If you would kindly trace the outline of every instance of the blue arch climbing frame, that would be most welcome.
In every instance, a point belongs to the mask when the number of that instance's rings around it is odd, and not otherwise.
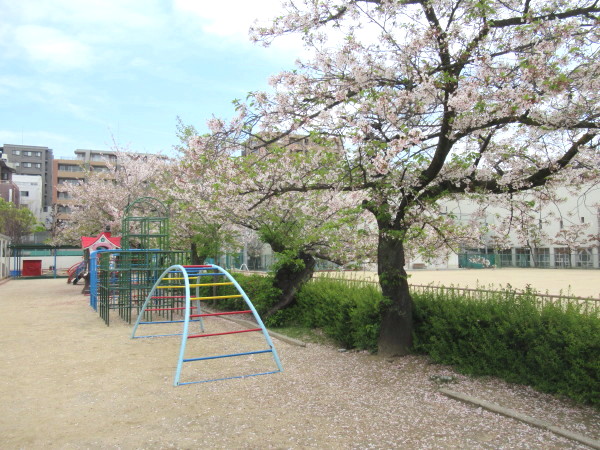
[[[224,268],[211,264],[205,265],[174,265],[166,269],[158,279],[149,293],[139,313],[131,335],[132,338],[175,336],[181,335],[181,343],[177,367],[174,379],[174,386],[277,373],[283,371],[277,352],[267,331],[253,304],[236,280]],[[278,370],[185,382],[180,381],[183,364],[214,359],[244,356],[263,353],[271,353]],[[253,351],[213,356],[186,357],[186,346],[188,339],[260,331],[263,335],[268,348]],[[217,316],[228,316],[238,314],[252,314],[257,324],[256,328],[216,333],[204,333],[204,317]],[[207,300],[221,300],[241,297],[249,308],[242,311],[234,311],[202,313],[201,302]],[[158,334],[136,335],[140,326],[167,323],[183,323],[182,333],[156,335]],[[226,295],[199,296],[200,288],[213,286],[233,286],[238,294]],[[198,323],[201,334],[191,334],[190,323]],[[224,277],[224,281],[212,282],[201,282],[206,277]],[[193,295],[191,288],[195,288]]]

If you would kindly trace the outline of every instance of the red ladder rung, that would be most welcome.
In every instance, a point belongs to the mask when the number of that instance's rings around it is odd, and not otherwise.
[[[199,317],[217,316],[224,315],[245,314],[253,312],[250,310],[245,310],[247,311],[242,311],[224,312],[214,313],[196,314],[190,315],[190,318]]]
[[[144,310],[147,311],[163,311],[180,310],[184,310],[187,308],[185,307],[171,307],[169,308],[148,308]],[[190,308],[193,309],[197,308],[194,306]]]
[[[258,331],[262,331],[262,329],[260,328],[254,328],[256,329],[252,329],[233,331],[207,334],[189,335],[187,337],[188,339],[212,336],[224,335],[241,333]]]

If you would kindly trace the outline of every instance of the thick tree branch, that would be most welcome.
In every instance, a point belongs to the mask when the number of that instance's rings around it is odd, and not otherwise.
[[[596,1],[592,6],[584,8],[577,8],[561,12],[555,12],[547,14],[542,14],[533,16],[529,15],[529,10],[527,7],[521,16],[504,19],[489,21],[489,26],[492,28],[505,28],[511,26],[520,25],[533,22],[542,21],[549,21],[565,19],[576,17],[587,17],[594,18],[591,14],[600,13],[600,8]]]
[[[576,141],[569,148],[558,160],[539,169],[533,174],[507,184],[499,184],[497,179],[479,180],[474,179],[472,174],[470,178],[459,180],[446,180],[428,190],[419,197],[425,199],[434,199],[445,193],[453,194],[451,193],[479,192],[493,194],[511,194],[528,190],[542,186],[547,182],[550,177],[566,167],[578,154],[581,148],[598,136],[598,132],[589,132],[584,134]]]

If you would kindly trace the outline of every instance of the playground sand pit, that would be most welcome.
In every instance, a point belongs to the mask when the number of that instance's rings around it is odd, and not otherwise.
[[[176,387],[172,385],[180,344],[179,337],[130,339],[131,327],[112,313],[110,328],[93,312],[78,286],[67,285],[64,279],[48,280],[13,280],[0,285],[0,449],[78,448],[271,448],[588,448],[564,437],[444,396],[438,391],[440,377],[453,377],[444,387],[492,402],[596,440],[600,438],[600,415],[595,410],[493,379],[472,379],[456,374],[447,367],[429,364],[424,357],[386,359],[364,353],[350,352],[316,344],[299,347],[274,339],[284,368],[283,373]],[[211,370],[224,375],[236,368],[236,358],[222,358]],[[220,345],[232,345],[215,338],[201,339],[204,350],[218,354]],[[211,331],[227,330],[236,325],[220,317],[211,322]],[[234,338],[244,348],[251,348],[252,333],[241,333]],[[273,371],[273,360],[256,358],[254,364]],[[205,370],[200,361],[187,376],[192,377]]]

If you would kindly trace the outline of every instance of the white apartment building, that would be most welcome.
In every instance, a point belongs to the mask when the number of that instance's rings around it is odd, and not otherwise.
[[[20,204],[27,207],[33,214],[40,223],[46,225],[49,219],[49,213],[44,211],[43,201],[44,201],[43,191],[44,187],[44,181],[40,175],[20,175],[14,174],[12,178],[13,182],[17,185],[20,191]]]

